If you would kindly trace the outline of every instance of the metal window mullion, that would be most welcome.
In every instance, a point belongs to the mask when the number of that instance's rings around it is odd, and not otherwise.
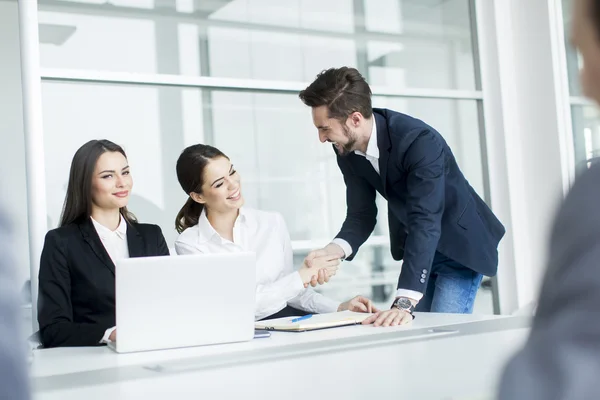
[[[32,327],[34,332],[38,330],[37,317],[38,277],[41,253],[44,245],[44,239],[47,232],[47,216],[44,139],[42,117],[43,117],[40,72],[39,51],[38,10],[36,1],[20,0],[18,4],[19,8],[19,20],[22,87],[23,95],[23,107],[25,142],[27,197],[27,206],[29,241],[30,280],[32,305]]]
[[[296,94],[307,86],[307,82],[278,81],[198,76],[187,76],[168,74],[143,74],[133,73],[43,68],[41,72],[41,78],[45,81],[73,82],[119,84],[200,88],[224,90],[264,92],[289,93]],[[413,98],[453,99],[476,100],[483,100],[483,95],[482,91],[464,90],[431,89],[425,88],[403,88],[399,89],[377,86],[372,86],[373,96]]]

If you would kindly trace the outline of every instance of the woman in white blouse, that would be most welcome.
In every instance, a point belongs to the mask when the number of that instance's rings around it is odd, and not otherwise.
[[[179,157],[176,168],[179,183],[189,197],[176,218],[176,229],[180,234],[174,245],[178,254],[217,253],[251,251],[256,253],[257,275],[255,318],[258,320],[310,313],[325,313],[346,310],[369,312],[377,311],[370,300],[359,296],[341,304],[314,291],[307,286],[325,282],[336,272],[340,259],[315,258],[312,268],[303,265],[295,271],[293,264],[293,256],[289,234],[282,216],[278,213],[261,211],[243,207],[244,201],[241,189],[240,177],[227,157],[215,147],[199,144],[186,148]]]

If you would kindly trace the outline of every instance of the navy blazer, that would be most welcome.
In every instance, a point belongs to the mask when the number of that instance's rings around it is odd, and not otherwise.
[[[347,216],[337,237],[346,240],[354,252],[346,259],[351,260],[372,232],[376,223],[377,208],[375,201],[377,190],[388,202],[388,216],[391,253],[395,260],[404,260],[397,287],[425,293],[434,255],[436,251],[475,271],[488,276],[494,276],[497,271],[498,259],[497,246],[505,232],[504,227],[463,176],[449,147],[441,135],[424,122],[404,114],[385,109],[374,109],[379,153],[379,176],[366,157],[352,153],[345,156],[336,155],[346,185],[347,207]]]
[[[99,237],[90,218],[49,231],[46,236],[40,262],[39,281],[38,313],[41,341],[45,347],[70,346],[91,346],[98,345],[106,330],[115,326],[115,266]],[[127,226],[127,237],[129,256],[134,257],[169,255],[169,251],[160,227],[155,225],[134,223]]]

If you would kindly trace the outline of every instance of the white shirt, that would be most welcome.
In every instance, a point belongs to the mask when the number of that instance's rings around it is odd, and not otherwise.
[[[353,152],[364,157],[371,163],[378,175],[380,174],[379,165],[379,151],[377,141],[377,134],[375,118],[373,115],[373,123],[371,135],[368,142],[366,153],[356,150]],[[399,296],[411,298],[420,301],[424,294],[413,290],[403,289],[397,289],[396,297],[401,297]],[[350,245],[346,240],[340,238],[336,238],[331,242],[339,245],[345,253],[346,257],[350,256],[353,251]]]
[[[256,295],[255,318],[257,320],[267,317],[281,310],[287,305],[312,313],[321,313],[336,312],[340,303],[321,295],[310,288],[306,289],[300,276],[293,264],[293,255],[289,233],[282,216],[278,213],[261,211],[242,207],[233,227],[233,242],[221,237],[211,225],[203,209],[197,224],[181,233],[175,242],[176,254],[220,253],[250,251],[256,253]]]
[[[94,227],[103,245],[114,264],[116,264],[116,261],[125,258],[129,258],[129,254],[127,238],[126,234],[127,230],[127,223],[123,217],[121,217],[119,225],[116,230],[113,231],[99,223],[90,217]],[[117,327],[113,327],[106,330],[104,335],[100,342],[101,343],[108,343],[110,342],[109,338],[111,334]]]

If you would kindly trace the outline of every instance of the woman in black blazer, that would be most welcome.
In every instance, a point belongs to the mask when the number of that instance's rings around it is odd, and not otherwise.
[[[92,140],[81,147],[76,153],[72,161],[67,191],[59,228],[49,231],[46,236],[40,264],[39,281],[38,318],[41,340],[45,347],[74,346],[93,346],[116,340],[115,317],[115,262],[119,258],[170,255],[160,228],[156,225],[140,224],[126,208],[131,188],[133,184],[125,152],[121,147],[107,140]]]

